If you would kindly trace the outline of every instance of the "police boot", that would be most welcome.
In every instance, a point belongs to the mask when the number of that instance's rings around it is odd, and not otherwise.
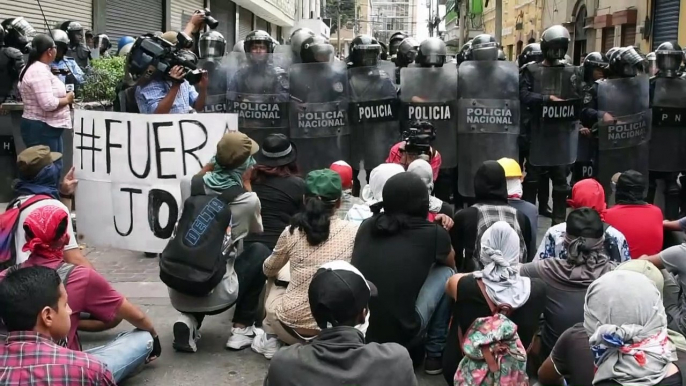
[[[552,221],[553,226],[566,221],[567,193],[566,191],[558,191],[554,190],[552,196],[553,200]]]
[[[646,200],[648,203],[653,204],[654,202],[656,191],[657,185],[657,181],[656,172],[649,172],[649,178],[648,189],[647,193]]]
[[[679,187],[676,182],[676,178],[671,173],[665,180],[665,202],[664,215],[667,220],[677,220],[679,217],[680,195]]]

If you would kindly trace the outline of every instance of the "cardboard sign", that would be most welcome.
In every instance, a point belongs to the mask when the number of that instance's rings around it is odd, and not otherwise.
[[[91,246],[109,247],[147,252],[162,252],[172,234],[183,205],[180,192],[180,181],[195,174],[215,155],[217,143],[225,132],[236,131],[238,127],[237,115],[233,114],[150,115],[81,110],[76,110],[74,122],[74,164],[79,182],[76,195],[79,240]]]

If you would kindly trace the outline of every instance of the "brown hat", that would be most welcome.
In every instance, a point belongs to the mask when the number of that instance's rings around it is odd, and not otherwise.
[[[51,152],[49,147],[44,145],[38,145],[36,146],[30,147],[21,152],[17,157],[17,167],[22,177],[31,179],[37,175],[43,168],[62,158],[62,153]]]
[[[252,155],[259,151],[259,145],[243,133],[238,132],[225,133],[217,145],[216,162],[221,166],[228,169],[234,169],[241,165]]]

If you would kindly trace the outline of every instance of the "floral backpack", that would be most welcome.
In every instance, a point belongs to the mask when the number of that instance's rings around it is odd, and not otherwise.
[[[507,317],[511,312],[511,307],[504,305],[497,307],[487,295],[482,280],[476,280],[492,312],[493,316],[477,318],[468,329],[465,335],[458,328],[458,333],[464,355],[460,362],[454,378],[454,386],[529,386],[526,370],[527,357],[525,349],[517,333],[517,325]]]

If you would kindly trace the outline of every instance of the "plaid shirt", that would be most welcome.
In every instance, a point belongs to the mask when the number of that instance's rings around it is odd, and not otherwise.
[[[169,93],[172,83],[169,81],[153,79],[147,84],[137,88],[135,94],[136,100],[140,113],[145,114],[153,114],[162,100]],[[191,108],[195,103],[199,95],[194,87],[184,80],[178,91],[169,114],[185,114],[189,113]]]
[[[66,97],[66,88],[64,83],[62,83],[58,77],[52,74],[50,66],[41,62],[35,62],[26,71],[23,79],[20,83],[19,88],[21,97],[24,104],[23,118],[31,120],[41,121],[52,127],[59,128],[72,128],[72,124],[69,106],[65,106],[59,107],[59,98]]]
[[[509,205],[498,205],[477,204],[473,205],[478,211],[478,220],[476,241],[473,258],[478,269],[483,269],[480,259],[481,238],[486,230],[495,223],[499,221],[506,221],[517,233],[520,240],[520,262],[524,264],[527,260],[527,250],[526,243],[524,239],[522,231],[517,220],[517,210]]]
[[[32,331],[21,331],[19,332],[10,332],[4,345],[0,346],[0,385],[7,386],[41,385],[60,386],[76,386],[80,385],[95,386],[106,386],[115,385],[112,375],[103,364],[92,358],[87,354],[62,347],[54,343],[50,338]]]

